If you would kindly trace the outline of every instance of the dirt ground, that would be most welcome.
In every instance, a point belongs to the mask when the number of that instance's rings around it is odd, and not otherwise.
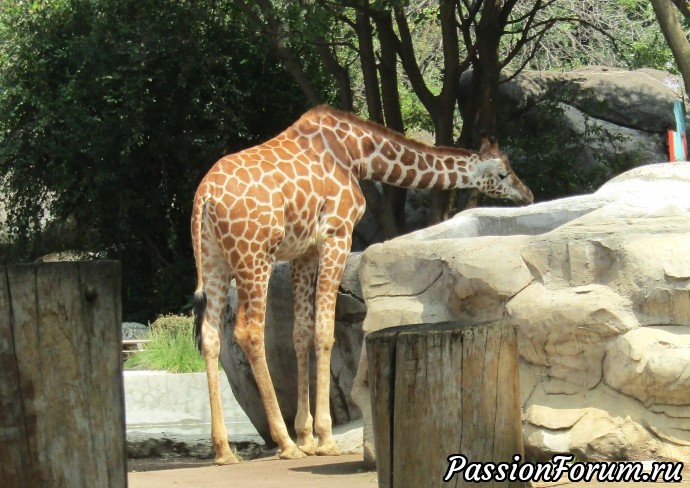
[[[293,486],[303,488],[377,488],[377,473],[365,470],[361,454],[335,457],[324,457],[312,456],[299,460],[284,461],[272,456],[243,462],[236,465],[216,467],[211,464],[211,460],[203,461],[194,460],[156,461],[151,460],[141,461],[132,460],[129,465],[128,484],[130,488],[178,488],[187,486],[197,488],[235,487],[270,488],[288,487]]]
[[[237,465],[218,467],[212,466],[210,460],[130,460],[128,482],[130,488],[175,488],[188,487],[200,488],[233,487],[272,488],[286,487],[313,488],[377,488],[377,477],[375,472],[365,470],[361,458],[361,453],[336,457],[322,457],[312,456],[304,459],[287,461],[280,460],[274,455],[241,463]],[[533,484],[534,488],[611,488],[612,486],[634,488],[690,488],[690,473],[686,470],[683,474],[683,481],[678,483],[574,483],[566,481]]]

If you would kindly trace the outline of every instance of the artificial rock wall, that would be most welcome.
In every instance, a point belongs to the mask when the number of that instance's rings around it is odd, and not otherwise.
[[[582,460],[667,459],[690,461],[690,163],[642,166],[616,177],[594,194],[552,201],[521,208],[474,209],[440,225],[369,248],[362,259],[361,284],[367,307],[365,333],[389,326],[463,319],[495,319],[508,316],[518,324],[523,429],[527,455],[542,459],[559,452],[572,452]],[[365,405],[365,447],[371,448],[370,413]]]

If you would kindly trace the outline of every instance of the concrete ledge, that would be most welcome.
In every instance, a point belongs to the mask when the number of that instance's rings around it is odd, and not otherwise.
[[[211,434],[210,426],[211,418],[206,377],[205,373],[174,374],[155,371],[124,371],[124,382],[127,430],[145,432],[165,429],[176,430],[188,434]],[[230,435],[259,436],[247,416],[235,400],[225,375],[221,373],[221,390],[225,421]]]
[[[175,374],[157,371],[142,371],[128,370],[123,373],[126,410],[127,448],[128,458],[165,458],[186,457],[209,459],[214,455],[211,440],[211,420],[206,373]],[[231,445],[243,459],[252,459],[276,450],[266,448],[265,444],[235,399],[224,372],[221,376],[221,391],[225,420]],[[362,424],[360,420],[350,424],[334,427],[334,435],[343,453],[362,453]]]
[[[126,370],[123,375],[125,398],[128,458],[153,457],[180,457],[213,458],[211,440],[211,420],[206,373],[175,374],[158,371],[144,371]],[[220,373],[224,416],[231,443],[244,458],[253,458],[264,452],[264,442],[236,401],[225,375]]]

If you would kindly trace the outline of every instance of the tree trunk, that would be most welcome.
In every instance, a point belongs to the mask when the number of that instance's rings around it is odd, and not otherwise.
[[[332,75],[335,80],[338,87],[339,108],[345,111],[352,112],[354,107],[350,76],[348,70],[339,63],[335,55],[324,38],[319,38],[316,45],[321,59],[328,72]]]
[[[360,10],[356,10],[356,22],[355,26],[359,45],[359,55],[363,78],[366,103],[370,120],[372,120],[380,124],[384,124],[384,119],[374,50],[373,43],[373,32],[369,16]]]
[[[501,68],[499,53],[499,45],[507,15],[507,11],[501,10],[502,2],[494,0],[484,2],[480,21],[477,27],[476,44],[474,49],[477,54],[472,60],[472,75],[470,83],[469,95],[460,110],[463,115],[463,127],[457,143],[460,147],[473,148],[479,148],[482,134],[495,135],[496,123],[496,98],[498,94]],[[459,190],[455,194],[455,200],[447,211],[449,215],[455,212],[476,206],[480,196],[477,189]],[[503,9],[512,9],[512,3],[504,5]]]
[[[500,24],[501,14],[501,1],[492,0],[485,2],[477,29],[476,56],[473,60],[473,69],[470,92],[469,105],[463,111],[465,117],[459,142],[462,147],[479,147],[482,132],[494,136],[496,122],[495,103],[498,91],[501,67],[499,56],[499,46],[504,26]]]
[[[464,454],[470,462],[511,462],[515,454],[523,455],[523,445],[519,387],[517,345],[515,328],[507,321],[471,324],[461,322],[395,327],[372,333],[366,339],[379,487],[475,486],[456,475],[447,485],[442,478],[448,467],[448,455]],[[481,486],[500,486],[488,483]]]
[[[4,487],[126,487],[125,431],[121,347],[120,263],[101,261],[12,266],[0,269],[0,411],[3,417],[0,429],[0,477]]]
[[[381,84],[381,91],[384,117],[388,127],[404,134],[404,125],[400,103],[400,97],[398,89],[397,62],[397,38],[393,28],[392,16],[389,11],[375,13],[373,18],[378,30],[381,52],[379,69]],[[393,226],[387,225],[384,229],[395,232],[390,236],[384,230],[384,238],[388,239],[404,233],[406,228],[405,221],[405,203],[407,193],[406,189],[383,184],[383,203],[385,207],[385,213],[384,218],[387,223],[393,222]]]
[[[369,15],[357,9],[355,27],[359,45],[359,57],[362,70],[365,95],[369,119],[383,125],[384,119],[373,41],[373,32]],[[390,218],[390,211],[386,211],[387,204],[373,182],[366,180],[359,182],[367,203],[367,212],[371,212],[379,225],[383,239],[397,234],[394,218]]]
[[[458,37],[455,10],[455,1],[443,0],[440,4],[440,16],[444,54],[444,73],[443,86],[431,115],[433,119],[435,131],[435,142],[437,146],[442,145],[449,146],[453,145],[453,121],[461,71],[459,56]],[[431,196],[431,206],[427,223],[432,225],[448,219],[450,215],[450,210],[454,195],[458,190],[436,191]]]
[[[690,42],[686,37],[675,8],[670,0],[651,0],[655,14],[665,38],[673,54],[675,60],[683,77],[686,95],[690,97]]]

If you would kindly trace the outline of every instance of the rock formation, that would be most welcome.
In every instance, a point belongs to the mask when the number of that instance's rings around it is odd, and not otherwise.
[[[666,459],[690,461],[690,163],[666,163],[639,167],[614,178],[594,194],[557,200],[520,208],[481,208],[464,212],[443,224],[370,247],[363,255],[361,273],[362,287],[368,310],[364,325],[366,333],[388,326],[465,319],[490,320],[509,316],[518,326],[521,394],[524,416],[524,438],[528,457],[545,459],[558,452],[572,452],[581,460]],[[356,385],[353,395],[364,408],[365,447],[372,447],[365,388]]]
[[[666,130],[675,127],[672,105],[674,100],[681,98],[682,81],[679,76],[653,69],[640,69],[632,71],[622,69],[592,66],[569,72],[542,72],[526,71],[511,80],[501,84],[498,116],[502,139],[528,137],[536,131],[551,131],[549,136],[560,142],[551,145],[555,157],[574,142],[565,140],[564,134],[580,134],[579,143],[585,142],[575,154],[580,167],[600,166],[609,171],[613,161],[626,161],[638,164],[667,160]],[[549,126],[545,127],[543,122],[548,119]]]

